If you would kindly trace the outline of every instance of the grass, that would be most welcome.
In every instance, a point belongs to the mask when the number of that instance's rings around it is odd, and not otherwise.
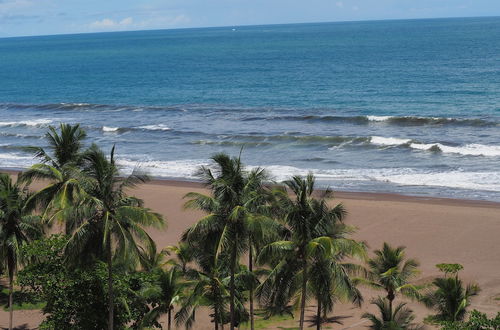
[[[15,290],[14,293],[14,302],[13,309],[17,311],[18,310],[34,310],[41,309],[45,306],[45,302],[35,301],[30,296],[25,293],[21,291]],[[0,291],[0,304],[3,308],[3,310],[8,311],[8,298],[9,290],[6,288],[2,288]]]
[[[264,311],[260,310],[255,310],[255,318],[254,323],[255,329],[266,329],[273,326],[280,329],[288,329],[286,330],[299,329],[296,327],[279,327],[278,324],[282,322],[291,321],[295,319],[291,316],[286,314],[273,316],[267,319],[264,319]],[[248,322],[241,325],[239,329],[250,329],[250,323]]]

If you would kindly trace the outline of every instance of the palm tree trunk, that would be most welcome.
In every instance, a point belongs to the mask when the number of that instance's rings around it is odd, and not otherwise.
[[[13,328],[13,274],[14,276],[13,271],[12,272],[9,268],[9,330],[12,330]]]
[[[306,300],[307,280],[307,261],[304,257],[303,266],[303,271],[302,286],[301,295],[300,316],[300,321],[299,326],[300,330],[304,329],[305,310]]]
[[[235,318],[235,276],[236,254],[236,247],[234,243],[233,248],[231,254],[231,260],[230,281],[230,330],[234,330]]]
[[[111,239],[110,234],[108,234],[106,247],[107,253],[108,278],[108,330],[114,330],[114,296],[113,287],[112,270],[112,266],[111,243]]]
[[[395,297],[394,293],[391,289],[388,293],[387,298],[389,300],[389,304],[390,316],[392,322],[393,314],[393,301]]]
[[[321,319],[322,321],[321,306],[321,301],[318,297],[317,302],[317,327],[316,325],[317,330],[321,330],[322,324]]]
[[[171,318],[172,306],[169,306],[168,315],[168,322],[167,329],[170,330],[171,328]]]
[[[213,306],[212,304],[213,314],[214,329],[217,330],[219,329],[219,324],[218,320],[219,320],[218,308],[216,306],[216,302]]]
[[[254,306],[253,297],[254,299],[253,281],[251,281],[250,286],[249,294],[250,314],[250,330],[254,330]],[[250,239],[249,250],[249,272],[253,274],[253,253],[251,241]]]

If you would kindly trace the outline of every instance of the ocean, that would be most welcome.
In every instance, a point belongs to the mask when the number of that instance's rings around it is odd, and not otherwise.
[[[129,171],[138,164],[153,176],[180,179],[194,179],[193,173],[199,165],[209,164],[209,156],[223,151],[237,156],[243,147],[242,158],[247,165],[267,167],[278,182],[294,174],[315,173],[320,186],[329,186],[335,190],[381,192],[500,201],[500,17],[487,18],[433,19],[252,26],[105,33],[13,38],[0,39],[0,168],[24,168],[33,163],[33,157],[23,149],[27,146],[43,146],[47,127],[61,122],[80,123],[88,132],[90,140],[108,150],[116,143],[118,157],[124,171]]]

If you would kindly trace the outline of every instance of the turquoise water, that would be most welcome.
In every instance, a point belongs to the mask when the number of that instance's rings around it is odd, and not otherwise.
[[[153,175],[171,178],[191,178],[194,170],[216,152],[223,151],[235,154],[244,146],[243,158],[248,165],[267,167],[280,180],[291,174],[316,173],[322,185],[344,190],[393,192],[421,195],[500,200],[500,17],[281,25],[108,33],[0,39],[0,167],[26,167],[34,160],[21,149],[27,145],[43,145],[42,137],[48,125],[64,122],[79,122],[88,130],[91,139],[108,148],[116,142],[123,167],[129,170],[138,162]]]

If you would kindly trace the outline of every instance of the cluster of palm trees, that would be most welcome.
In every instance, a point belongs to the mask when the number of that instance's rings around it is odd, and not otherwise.
[[[257,305],[268,317],[278,314],[290,314],[298,308],[300,330],[308,322],[319,329],[326,323],[340,322],[340,318],[332,315],[336,302],[348,302],[358,306],[364,301],[358,285],[367,285],[385,291],[386,295],[374,301],[380,310],[381,318],[369,313],[363,316],[371,322],[373,329],[409,329],[414,326],[412,312],[402,302],[394,308],[393,303],[398,294],[419,299],[438,310],[450,308],[439,305],[439,293],[422,295],[422,288],[411,284],[417,273],[418,262],[405,258],[403,247],[393,248],[387,244],[375,252],[375,257],[368,260],[366,244],[350,238],[355,229],[345,223],[346,211],[342,204],[331,206],[332,191],[316,191],[313,175],[293,177],[281,185],[271,185],[269,175],[262,168],[246,169],[239,158],[217,153],[212,159],[215,166],[199,168],[198,174],[210,194],[190,193],[186,195],[185,208],[204,211],[205,216],[184,232],[178,245],[168,247],[159,252],[145,229],[151,226],[160,228],[165,224],[162,216],[144,207],[141,200],[127,194],[128,189],[146,181],[149,177],[137,171],[126,177],[120,176],[113,149],[108,157],[96,144],[84,149],[85,132],[77,125],[60,124],[59,129],[51,127],[47,134],[48,148],[31,148],[40,162],[22,173],[15,184],[7,174],[0,174],[0,254],[2,266],[9,278],[10,329],[12,329],[12,295],[15,272],[20,264],[20,247],[42,236],[46,228],[56,225],[70,237],[65,247],[68,263],[80,267],[93,260],[101,260],[108,265],[108,329],[114,329],[113,265],[117,262],[129,264],[129,268],[157,273],[158,284],[143,287],[141,293],[147,300],[156,302],[137,324],[142,328],[156,324],[160,316],[166,315],[169,330],[174,320],[178,326],[192,327],[199,309],[208,307],[215,329],[223,329],[227,323],[231,330],[246,322],[254,330]],[[316,301],[316,314],[306,321],[305,308],[310,300]],[[27,188],[33,181],[44,181],[44,188],[32,193]],[[463,318],[466,306],[457,305],[456,319]],[[465,295],[468,300],[476,291],[472,287]],[[456,286],[463,286],[458,277],[454,277]],[[448,277],[442,286],[451,285]]]
[[[44,229],[57,224],[70,238],[65,248],[68,262],[79,266],[97,259],[104,261],[108,264],[109,329],[113,329],[113,261],[119,259],[134,263],[140,259],[144,249],[154,244],[144,228],[148,226],[162,227],[163,223],[162,216],[144,207],[142,201],[126,194],[125,190],[147,180],[147,176],[135,172],[126,177],[119,176],[119,170],[115,161],[113,148],[109,157],[95,144],[84,150],[82,144],[87,134],[77,125],[61,124],[59,130],[51,126],[46,136],[49,145],[48,149],[38,148],[31,148],[40,162],[19,175],[17,182],[13,183],[9,175],[0,173],[0,256],[9,278],[9,304],[10,314],[9,329],[12,329],[13,291],[13,277],[20,263],[20,247],[43,235]],[[31,194],[27,188],[34,180],[46,182],[46,187]]]

